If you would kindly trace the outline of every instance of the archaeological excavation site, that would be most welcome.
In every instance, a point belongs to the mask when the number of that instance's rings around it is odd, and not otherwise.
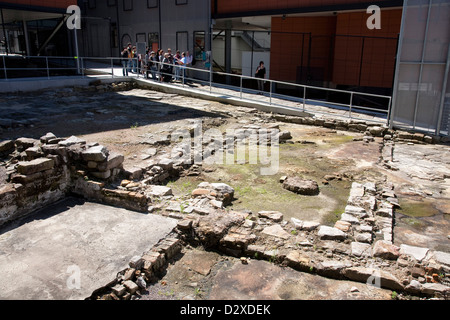
[[[245,103],[237,99],[209,98],[155,84],[151,85],[130,79],[122,82],[93,82],[89,85],[0,94],[0,299],[9,300],[406,300],[450,299],[450,147],[447,139],[421,133],[390,129],[364,113],[358,120],[337,114],[274,112],[261,105]]]

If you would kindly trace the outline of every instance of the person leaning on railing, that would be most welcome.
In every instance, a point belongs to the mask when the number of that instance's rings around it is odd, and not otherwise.
[[[121,61],[123,68],[123,76],[128,76],[128,68],[129,54],[128,47],[125,47],[121,53]]]

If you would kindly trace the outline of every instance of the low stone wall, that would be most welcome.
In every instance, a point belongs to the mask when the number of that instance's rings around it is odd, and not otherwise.
[[[74,136],[67,138],[59,138],[49,133],[39,139],[20,138],[13,141],[2,141],[0,149],[3,160],[1,164],[4,168],[5,178],[0,189],[0,225],[26,215],[33,211],[64,198],[67,194],[72,192],[90,198],[92,189],[101,190],[107,182],[111,181],[123,171],[122,164],[124,160],[124,156],[108,152],[106,148],[95,143],[89,143]],[[80,187],[80,181],[84,182],[88,187]]]

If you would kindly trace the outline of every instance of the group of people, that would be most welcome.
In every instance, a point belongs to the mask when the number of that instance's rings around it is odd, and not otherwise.
[[[186,67],[188,67],[192,64],[193,58],[189,53],[189,51],[181,52],[178,49],[174,55],[169,47],[166,53],[161,49],[156,52],[147,48],[145,55],[138,55],[135,45],[134,47],[129,43],[127,47],[124,48],[121,54],[123,69],[123,75],[128,76],[129,72],[137,73],[140,72],[147,78],[151,77],[153,80],[165,82],[178,81],[185,80],[186,76]]]

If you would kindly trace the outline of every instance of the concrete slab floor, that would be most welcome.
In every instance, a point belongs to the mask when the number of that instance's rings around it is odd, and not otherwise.
[[[142,254],[171,232],[176,225],[176,220],[150,214],[145,214],[89,202],[80,199],[68,198],[60,202],[37,212],[30,217],[0,229],[0,273],[2,277],[0,284],[0,299],[33,300],[75,300],[87,298],[96,289],[105,285],[114,279],[117,273],[125,268],[133,256]]]

